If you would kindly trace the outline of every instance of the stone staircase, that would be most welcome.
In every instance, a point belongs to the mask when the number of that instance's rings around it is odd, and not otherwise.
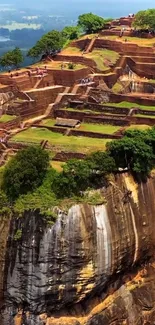
[[[85,51],[84,54],[87,54],[92,51],[94,44],[96,38],[92,38],[89,44],[88,45],[88,46]]]
[[[128,116],[130,116],[134,115],[135,111],[134,107],[133,109],[132,107],[129,111]]]
[[[45,112],[46,117],[47,116],[51,114],[50,113],[52,109],[55,105],[60,103],[64,95],[68,94],[70,89],[71,88],[67,86],[64,91],[63,93],[59,93],[56,98],[54,103],[49,104]]]
[[[26,99],[29,101],[34,101],[28,94],[26,91],[21,91],[20,93],[24,95],[25,96],[25,100]]]
[[[75,84],[71,92],[71,94],[72,94],[76,95],[80,85],[79,84]]]
[[[37,81],[33,88],[35,89],[38,88],[38,87],[42,81],[43,79],[43,77],[38,80]]]
[[[83,100],[87,98],[91,89],[93,88],[89,86],[88,86],[86,90],[85,94],[81,95],[80,98],[81,99]]]
[[[68,128],[67,129],[65,133],[66,136],[69,136],[71,130]]]
[[[33,124],[42,120],[43,119],[47,118],[50,114],[52,109],[55,105],[60,103],[62,98],[63,98],[64,95],[68,94],[68,93],[70,89],[70,87],[66,87],[63,93],[59,93],[56,98],[54,103],[50,103],[46,109],[44,114],[37,117],[32,118],[23,122],[22,127],[22,128],[29,127]]]

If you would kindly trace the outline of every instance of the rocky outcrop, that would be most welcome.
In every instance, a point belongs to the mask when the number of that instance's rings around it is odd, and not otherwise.
[[[23,314],[15,317],[16,324],[37,325],[71,325],[86,325],[154,324],[152,323],[144,323],[142,312],[146,307],[148,311],[154,309],[153,300],[154,291],[153,278],[155,278],[154,266],[148,266],[147,275],[150,284],[148,285],[144,270],[143,263],[148,263],[149,258],[153,257],[155,242],[155,206],[154,202],[155,192],[155,178],[150,178],[144,183],[135,183],[131,176],[127,174],[117,175],[116,180],[111,180],[108,187],[101,190],[106,203],[98,206],[80,205],[73,205],[68,212],[56,210],[58,217],[56,223],[52,226],[47,226],[43,217],[37,212],[25,212],[23,218],[12,218],[6,263],[6,279],[5,284],[6,308],[3,314],[3,325],[14,324],[13,320],[18,308],[23,310]],[[142,273],[137,272],[141,267]],[[139,286],[139,277],[142,284]],[[124,278],[126,274],[130,277]],[[152,292],[150,297],[148,292]],[[155,315],[151,319],[155,320]]]
[[[7,240],[9,232],[10,223],[10,219],[9,217],[5,217],[1,215],[1,212],[0,215],[0,307],[3,299],[3,292],[4,274],[5,262],[6,250]]]

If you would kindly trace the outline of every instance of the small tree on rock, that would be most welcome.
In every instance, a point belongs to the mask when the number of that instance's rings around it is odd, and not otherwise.
[[[72,40],[77,39],[80,35],[80,30],[79,26],[66,26],[62,31],[62,35],[67,39]]]
[[[34,58],[45,55],[48,55],[52,52],[50,51],[55,51],[61,49],[63,46],[65,42],[65,40],[61,32],[60,32],[56,30],[53,30],[42,36],[40,40],[36,43],[36,45],[29,50],[27,55]]]
[[[101,17],[97,15],[95,15],[91,13],[87,13],[87,14],[80,15],[78,19],[78,26],[82,28],[84,32],[88,34],[95,33],[99,31],[103,28],[104,28],[105,22],[104,18]]]
[[[21,51],[18,47],[14,49],[14,50],[6,52],[0,59],[0,65],[4,67],[10,67],[14,68],[12,67],[18,68],[23,61],[24,59]]]
[[[155,9],[149,9],[147,10],[139,11],[135,16],[134,23],[133,21],[133,26],[140,29],[150,29],[154,30],[155,28]]]

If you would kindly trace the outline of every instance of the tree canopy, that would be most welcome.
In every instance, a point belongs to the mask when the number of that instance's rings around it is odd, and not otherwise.
[[[32,146],[25,149],[19,150],[16,156],[11,159],[6,166],[4,171],[3,178],[2,187],[9,198],[12,200],[16,199],[19,195],[24,194],[35,189],[41,184],[46,173],[47,169],[49,165],[49,156],[47,152],[39,147],[34,147]]]
[[[134,23],[133,21],[133,26],[140,29],[153,29],[154,31],[155,27],[155,9],[149,9],[147,10],[139,11],[135,16]]]
[[[128,167],[131,171],[138,174],[142,174],[146,176],[149,175],[149,174],[151,170],[154,166],[155,158],[153,147],[151,143],[151,137],[148,132],[150,131],[142,132],[140,132],[136,130],[134,131],[127,131],[123,139],[112,141],[107,144],[107,149],[110,156],[114,158],[117,167],[124,168]]]
[[[14,50],[6,52],[0,59],[0,65],[4,67],[16,67],[16,68],[20,66],[20,65],[23,61],[24,59],[21,51],[18,47],[14,49]]]
[[[49,55],[51,52],[62,48],[65,42],[65,40],[61,32],[60,32],[56,30],[53,30],[42,36],[40,40],[36,43],[36,45],[29,50],[27,55],[31,57],[36,58],[43,55]]]
[[[66,26],[62,31],[62,36],[63,34],[64,38],[71,40],[76,39],[80,36],[80,30],[79,26]]]
[[[89,34],[97,32],[103,28],[105,24],[105,22],[104,18],[101,17],[92,13],[88,13],[86,14],[80,15],[78,18],[78,26],[80,26],[83,30],[84,32]]]

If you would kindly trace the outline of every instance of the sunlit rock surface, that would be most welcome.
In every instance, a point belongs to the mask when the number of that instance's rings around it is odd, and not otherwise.
[[[36,212],[25,212],[24,218],[12,219],[6,257],[4,286],[5,294],[5,304],[3,310],[2,325],[43,325],[80,325],[84,324],[91,325],[155,324],[155,289],[155,270],[153,264],[149,265],[148,258],[153,257],[155,242],[155,178],[148,179],[146,183],[137,184],[127,173],[118,176],[108,186],[102,190],[106,204],[97,206],[79,205],[72,206],[67,213],[57,209],[58,218],[54,226],[47,227],[43,218]],[[22,229],[22,235],[19,241],[13,240],[17,229]],[[137,270],[141,270],[140,275]]]

